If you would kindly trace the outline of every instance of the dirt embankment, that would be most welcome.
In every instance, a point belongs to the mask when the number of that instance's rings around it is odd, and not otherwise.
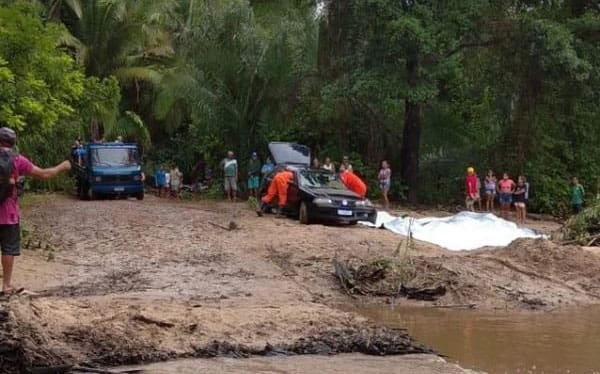
[[[505,248],[485,249],[469,253],[447,254],[436,256],[426,256],[414,255],[400,262],[396,257],[354,258],[337,266],[344,266],[339,272],[342,285],[351,293],[366,296],[401,297],[428,302],[439,307],[470,307],[504,309],[553,309],[557,307],[600,303],[600,257],[579,247],[559,245],[544,239],[520,239]]]
[[[270,217],[258,218],[245,204],[209,203],[178,203],[150,198],[145,201],[106,201],[84,202],[57,196],[45,204],[29,209],[24,222],[31,232],[30,247],[17,262],[15,284],[39,293],[33,297],[14,297],[0,304],[0,372],[17,371],[25,367],[56,366],[77,364],[108,365],[145,362],[186,357],[238,356],[292,353],[319,353],[360,352],[380,355],[425,352],[429,350],[412,341],[404,331],[379,327],[355,314],[344,312],[334,306],[349,301],[334,275],[333,259],[393,258],[401,238],[389,232],[361,227],[311,225],[306,227],[293,220],[281,220]],[[434,303],[442,304],[474,303],[482,307],[512,306],[523,307],[597,302],[597,276],[600,266],[592,255],[573,247],[556,247],[544,241],[519,241],[509,248],[456,254],[424,243],[416,243],[411,261],[414,271],[410,287],[445,286],[448,292]],[[380,282],[393,278],[384,272]]]

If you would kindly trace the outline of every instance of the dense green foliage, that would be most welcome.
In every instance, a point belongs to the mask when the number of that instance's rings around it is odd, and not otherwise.
[[[588,191],[595,194],[600,176],[600,105],[600,7],[592,0],[543,1],[539,0],[135,0],[19,0],[0,7],[0,120],[21,131],[20,147],[42,162],[55,162],[75,136],[112,138],[118,135],[143,143],[147,163],[176,162],[187,176],[200,159],[215,167],[229,148],[244,161],[253,149],[265,157],[267,141],[286,140],[309,144],[317,157],[338,160],[346,153],[376,193],[374,177],[380,160],[390,159],[393,171],[392,197],[417,202],[447,204],[461,199],[462,179],[466,166],[474,165],[482,177],[487,169],[527,175],[532,187],[531,207],[544,212],[560,212],[566,203],[569,176],[578,175]]]

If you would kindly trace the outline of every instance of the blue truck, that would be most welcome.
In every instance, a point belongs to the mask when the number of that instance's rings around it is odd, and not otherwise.
[[[84,146],[83,157],[78,157],[74,160],[72,170],[76,179],[78,196],[83,199],[93,199],[112,196],[121,197],[134,197],[141,201],[144,197],[144,176],[139,158],[139,151],[136,144],[111,143],[90,143]]]

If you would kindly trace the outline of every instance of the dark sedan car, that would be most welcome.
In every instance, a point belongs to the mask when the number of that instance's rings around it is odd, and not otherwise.
[[[280,165],[284,165],[295,175],[288,189],[288,200],[283,212],[290,216],[298,217],[301,223],[306,224],[317,221],[355,224],[359,221],[367,221],[374,222],[377,214],[375,209],[369,200],[360,198],[357,194],[347,189],[336,174],[323,170],[309,169],[310,151],[307,147],[301,145],[288,143],[270,143],[269,148],[274,161]],[[271,180],[274,176],[275,172],[265,178],[261,186],[261,196],[265,195]]]

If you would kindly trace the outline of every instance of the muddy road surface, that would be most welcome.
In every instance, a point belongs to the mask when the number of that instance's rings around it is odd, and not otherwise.
[[[429,349],[416,343],[402,330],[378,326],[354,313],[338,307],[352,300],[343,290],[334,272],[333,260],[388,258],[396,256],[401,237],[386,231],[357,226],[302,226],[297,221],[267,216],[259,219],[245,203],[177,202],[149,198],[145,201],[100,201],[84,202],[61,196],[51,196],[43,203],[26,209],[24,222],[30,234],[23,241],[28,248],[17,262],[14,284],[34,291],[37,295],[12,297],[0,302],[0,369],[18,371],[26,367],[66,369],[73,365],[105,366],[125,365],[185,358],[269,356],[273,355],[359,353],[378,355],[429,353]],[[416,242],[411,255],[415,281],[425,286],[438,282],[454,289],[440,300],[416,303],[421,305],[467,303],[477,303],[484,307],[506,305],[506,294],[518,301],[512,307],[521,307],[595,303],[598,297],[593,278],[598,257],[588,252],[536,241],[520,241],[508,251],[490,249],[468,253],[449,252],[432,245]],[[381,302],[415,303],[394,296],[378,297],[362,294],[361,298]],[[535,295],[535,299],[521,300],[524,293]],[[430,372],[445,372],[438,369],[440,363],[436,363]],[[548,260],[545,254],[550,248],[553,256]],[[588,269],[583,275],[579,273],[586,265]]]

